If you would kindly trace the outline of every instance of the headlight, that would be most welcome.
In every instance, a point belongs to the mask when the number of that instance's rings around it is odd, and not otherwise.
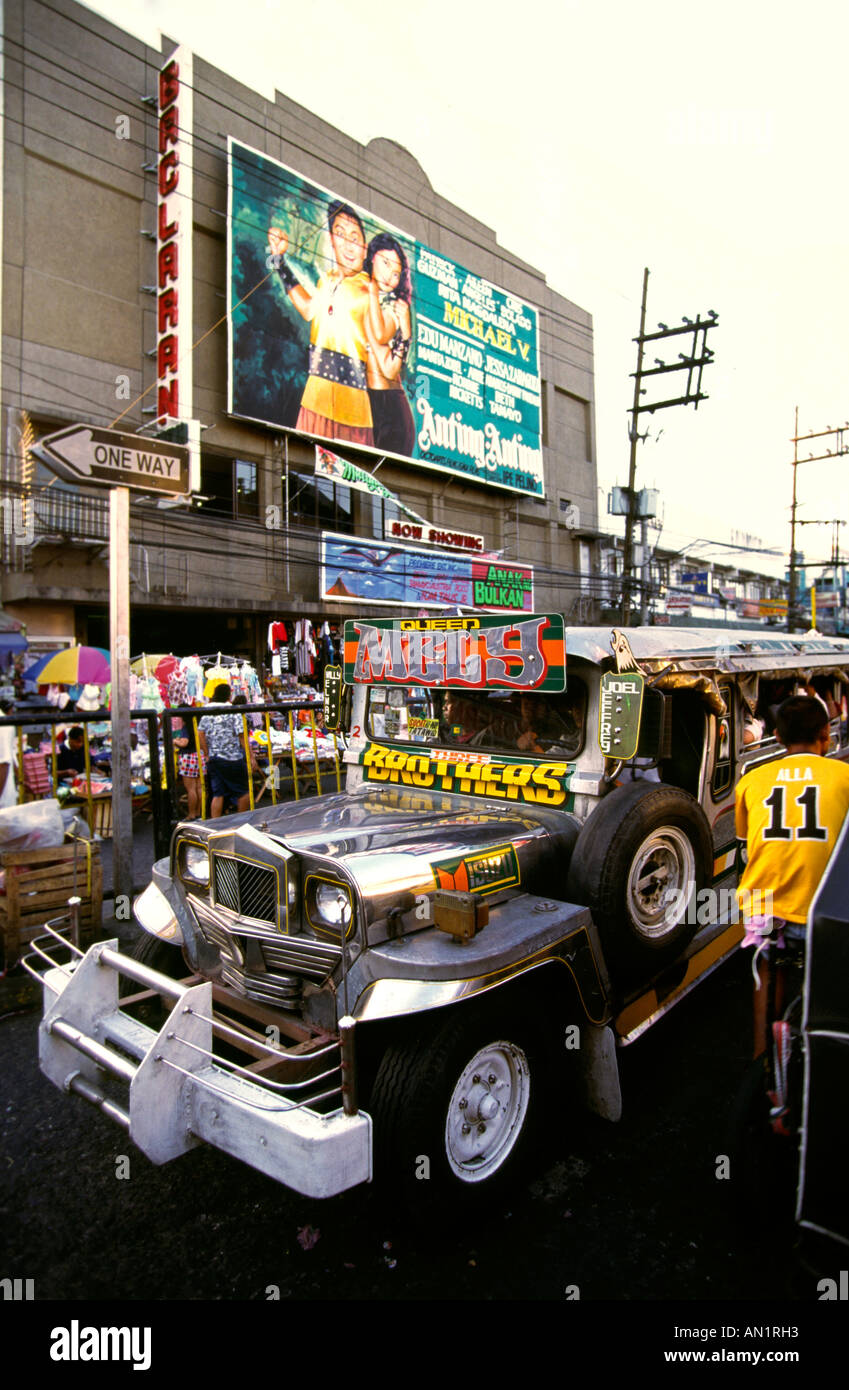
[[[182,932],[170,903],[155,883],[151,883],[135,900],[133,909],[135,917],[145,931],[167,941],[182,944]]]
[[[181,848],[181,871],[184,878],[208,887],[210,877],[209,856],[208,851],[203,847],[192,844],[184,844]]]
[[[333,927],[348,926],[352,917],[352,906],[349,892],[343,885],[320,881],[316,886],[314,892],[315,915],[323,924]]]

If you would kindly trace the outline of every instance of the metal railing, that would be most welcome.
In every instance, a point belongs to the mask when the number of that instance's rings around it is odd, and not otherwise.
[[[168,707],[160,713],[150,709],[131,710],[131,720],[146,722],[149,752],[149,791],[154,830],[154,852],[157,859],[168,855],[172,831],[179,820],[178,807],[180,795],[174,720],[194,723],[194,745],[198,746],[197,727],[201,719],[240,715],[250,810],[269,792],[272,805],[313,793],[321,795],[342,789],[343,737],[334,731],[330,736],[334,755],[319,752],[319,727],[316,716],[323,706],[304,700],[270,702],[256,705],[193,707]],[[110,722],[107,714],[50,710],[0,717],[0,725],[17,728],[18,756],[18,802],[54,795],[59,782],[56,725],[83,727],[85,791],[81,797],[92,832],[97,824],[96,809],[105,799],[92,792],[92,749],[88,726]],[[43,754],[45,769],[50,768],[50,785],[39,790],[26,784],[24,730],[50,727],[51,750]],[[258,789],[254,782],[255,762],[249,739],[252,715],[258,715],[267,740],[264,781]],[[209,782],[199,757],[198,762],[201,799],[201,820],[210,814]],[[274,754],[271,728],[280,726],[289,740],[288,750]],[[296,748],[296,722],[301,712],[306,712],[307,747]]]

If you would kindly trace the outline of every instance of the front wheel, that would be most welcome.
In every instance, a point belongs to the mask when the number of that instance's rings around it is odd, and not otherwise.
[[[396,1043],[385,1052],[377,1073],[369,1106],[375,1124],[376,1180],[420,1197],[434,1191],[473,1202],[504,1189],[522,1170],[531,1149],[544,1088],[540,1047],[531,1025],[520,1018],[510,1021],[487,1008],[469,1006],[431,1023],[424,1036],[419,1033],[404,1046]]]

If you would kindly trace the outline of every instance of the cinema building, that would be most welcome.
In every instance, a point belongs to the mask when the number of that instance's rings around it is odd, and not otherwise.
[[[108,644],[108,489],[54,474],[33,450],[43,438],[77,425],[190,445],[192,498],[131,494],[131,646],[137,651],[228,651],[261,659],[270,622],[339,625],[348,616],[476,608],[490,613],[556,609],[572,620],[592,621],[597,512],[591,315],[548,288],[544,275],[499,245],[493,231],[439,195],[412,154],[387,137],[363,146],[278,93],[270,101],[169,39],[158,52],[71,0],[5,0],[4,49],[2,288],[2,603],[26,625],[32,642]]]

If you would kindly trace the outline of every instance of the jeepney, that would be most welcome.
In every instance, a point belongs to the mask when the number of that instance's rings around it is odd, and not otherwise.
[[[735,902],[734,786],[747,763],[781,753],[772,733],[774,706],[801,681],[829,704],[833,755],[847,758],[847,640],[725,630],[566,628],[558,614],[349,621],[345,624],[343,688],[348,706],[345,791],[175,828],[170,852],[135,905],[144,950],[133,960],[108,941],[61,963],[48,949],[39,1055],[46,1076],[109,1113],[157,1164],[207,1141],[304,1194],[326,1197],[370,1180],[470,1197],[499,1188],[552,1129],[551,1116],[581,1105],[613,1121],[622,1113],[616,1050],[634,1041],[734,951],[742,935]],[[119,976],[166,1001],[168,1017],[156,1028],[119,993]],[[756,742],[747,730],[755,713],[763,720]]]

